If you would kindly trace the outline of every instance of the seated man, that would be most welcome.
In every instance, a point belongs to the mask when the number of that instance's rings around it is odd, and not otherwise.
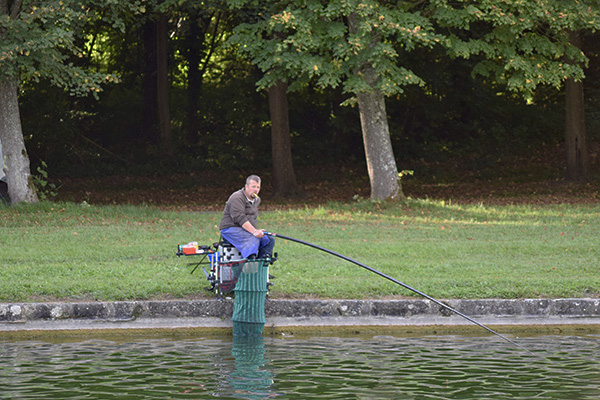
[[[223,214],[219,227],[222,237],[228,241],[241,252],[243,258],[271,258],[275,242],[274,238],[264,234],[264,229],[257,229],[258,206],[260,205],[261,200],[258,196],[260,189],[260,178],[256,175],[250,175],[246,180],[245,186],[231,195],[227,201],[224,209]]]

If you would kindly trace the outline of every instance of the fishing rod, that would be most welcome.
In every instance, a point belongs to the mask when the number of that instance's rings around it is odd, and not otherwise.
[[[402,282],[360,262],[328,249],[302,240],[270,232],[263,232],[267,235],[284,239],[299,243],[325,252],[338,257],[355,264],[397,284],[449,310],[471,322],[500,337],[501,338],[517,347],[530,353],[530,351],[512,340],[497,332],[457,310],[430,296]]]

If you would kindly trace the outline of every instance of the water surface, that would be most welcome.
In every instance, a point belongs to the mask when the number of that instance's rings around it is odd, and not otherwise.
[[[539,336],[519,339],[519,343],[531,351],[533,355],[493,337],[441,336],[409,337],[380,336],[362,337],[262,337],[241,339],[228,337],[216,338],[163,338],[112,340],[91,337],[85,340],[65,341],[0,341],[0,399],[267,399],[274,398],[309,399],[600,399],[600,335],[578,336]]]

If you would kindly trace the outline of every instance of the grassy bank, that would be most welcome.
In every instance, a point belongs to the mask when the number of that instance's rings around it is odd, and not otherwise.
[[[597,269],[600,258],[600,205],[487,206],[479,205],[455,205],[423,200],[412,200],[401,206],[384,206],[366,202],[359,202],[262,213],[261,222],[264,228],[323,246],[362,262],[437,298],[595,297],[600,296],[600,274]],[[192,257],[175,257],[176,244],[195,240],[205,245],[218,241],[219,213],[176,212],[141,206],[93,206],[70,203],[44,203],[32,206],[0,207],[0,301],[158,299],[212,297],[204,291],[205,279],[201,270],[190,276]],[[414,296],[411,292],[346,261],[293,242],[279,240],[276,247],[280,258],[271,271],[277,277],[271,293],[272,298],[380,298]]]

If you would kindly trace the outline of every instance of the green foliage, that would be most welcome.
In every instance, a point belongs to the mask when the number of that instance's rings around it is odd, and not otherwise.
[[[0,77],[10,76],[25,80],[29,79],[37,81],[41,78],[50,79],[53,84],[67,89],[71,94],[81,96],[98,93],[103,83],[114,81],[114,76],[85,69],[77,64],[77,60],[83,57],[83,52],[78,35],[82,33],[82,27],[95,12],[101,12],[106,19],[110,18],[113,27],[118,29],[123,27],[120,13],[125,10],[132,12],[140,7],[141,1],[118,2],[110,0],[50,0],[42,2],[25,0],[19,9],[17,3],[13,2],[12,14],[0,15],[0,63],[3,67],[0,73]]]
[[[443,48],[414,50],[404,62],[428,83],[422,88],[412,87],[407,89],[404,95],[386,99],[392,139],[400,168],[414,169],[420,178],[436,180],[455,176],[456,170],[447,168],[452,164],[461,165],[459,169],[479,173],[499,172],[498,163],[503,157],[521,155],[527,158],[539,145],[560,143],[564,136],[563,128],[564,106],[562,95],[553,88],[538,88],[531,104],[527,104],[521,94],[509,92],[505,86],[482,76],[471,77],[471,71],[477,60],[445,57]],[[414,164],[417,159],[424,159],[423,163]]]
[[[165,1],[121,2],[112,0],[25,2],[19,18],[0,17],[1,74],[19,71],[23,79],[20,92],[21,112],[27,147],[35,169],[44,159],[55,174],[146,172],[210,168],[237,169],[270,164],[269,115],[264,92],[253,93],[255,81],[262,79],[263,86],[279,78],[293,77],[294,96],[289,96],[294,165],[351,161],[364,169],[360,122],[355,111],[339,105],[352,102],[352,92],[366,87],[354,71],[364,60],[372,60],[383,74],[378,87],[386,93],[395,93],[386,100],[393,146],[400,168],[415,169],[421,178],[438,179],[445,171],[436,170],[436,161],[456,160],[477,173],[496,169],[499,153],[529,152],[540,144],[562,141],[563,104],[558,91],[538,85],[560,85],[565,76],[580,76],[581,67],[565,64],[563,55],[584,62],[580,54],[566,44],[562,28],[586,29],[589,42],[599,42],[591,34],[597,21],[597,1],[585,6],[579,1],[517,1],[329,2],[305,1],[299,2],[227,1],[235,10],[222,17],[228,20],[215,39],[225,38],[239,18],[246,21],[235,30],[231,48],[218,47],[202,78],[197,110],[199,121],[197,140],[191,143],[186,136],[187,82],[188,72],[184,52],[191,51],[182,39],[191,25],[190,8],[206,14],[220,8],[221,2]],[[145,108],[141,65],[145,64],[142,26],[160,11],[171,16],[170,60],[172,124],[177,153],[173,160],[157,161],[162,151],[156,143],[157,132],[141,129]],[[75,93],[96,93],[99,99],[75,99],[50,86],[54,83],[74,86]],[[598,64],[592,58],[585,90],[593,100]],[[588,102],[588,135],[595,136],[598,108]],[[538,90],[527,98],[533,106],[507,91],[507,86],[513,90]],[[362,19],[351,33],[348,21],[353,12]],[[265,70],[262,76],[248,61],[253,61]],[[424,159],[418,167],[410,160]],[[212,40],[213,24],[207,37]],[[125,166],[123,158],[134,162]]]
[[[473,73],[492,77],[500,82],[505,83],[510,90],[531,94],[539,85],[549,85],[559,88],[567,78],[582,79],[584,75],[582,66],[586,65],[588,60],[584,53],[570,44],[568,38],[568,31],[583,30],[594,31],[600,28],[600,8],[597,3],[591,4],[569,0],[553,0],[535,1],[505,0],[501,2],[493,0],[474,1],[467,0],[455,1],[438,0],[432,1],[435,21],[448,30],[448,40],[444,41],[450,55],[458,57],[482,56],[483,58],[473,69]]]
[[[37,194],[39,199],[43,201],[48,200],[54,198],[58,195],[58,187],[53,183],[49,183],[48,179],[47,164],[42,160],[41,166],[37,167],[38,174],[32,175]]]
[[[412,70],[399,63],[399,54],[423,47],[442,45],[452,57],[481,57],[473,69],[473,73],[491,77],[506,85],[511,90],[529,95],[540,85],[560,86],[566,78],[583,79],[583,66],[588,61],[582,51],[568,43],[568,30],[585,30],[594,31],[600,27],[600,5],[568,0],[549,0],[530,2],[518,0],[449,1],[434,0],[417,7],[408,2],[389,4],[373,1],[354,1],[334,2],[300,1],[290,2],[282,9],[276,9],[280,2],[273,2],[273,8],[258,21],[239,25],[231,39],[243,54],[247,54],[266,75],[258,82],[259,88],[269,87],[278,79],[286,78],[302,81],[313,81],[321,87],[343,85],[347,93],[355,93],[370,90],[371,86],[358,71],[366,62],[375,67],[378,79],[374,87],[387,96],[402,93],[404,86],[425,83]]]
[[[236,28],[229,42],[236,44],[240,52],[248,56],[265,74],[257,84],[259,88],[269,87],[279,79],[293,79],[290,90],[296,90],[303,82],[314,81],[319,88],[342,86],[347,94],[372,90],[372,86],[386,95],[401,93],[406,85],[423,83],[413,72],[398,64],[398,50],[394,44],[399,43],[403,51],[409,51],[418,46],[431,46],[441,39],[434,31],[430,21],[420,13],[394,6],[385,6],[375,1],[316,2],[312,1],[289,2],[283,9],[276,8],[280,3],[272,3],[273,8],[255,22],[242,24]],[[364,76],[358,72],[367,63],[375,68],[378,78],[377,82],[366,82]]]

